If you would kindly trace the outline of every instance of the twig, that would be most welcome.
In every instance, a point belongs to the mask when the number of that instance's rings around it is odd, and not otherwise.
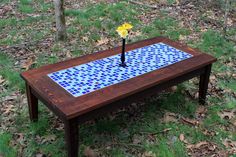
[[[129,0],[129,2],[135,4],[147,7],[154,9],[158,9],[159,7],[160,6],[154,5],[150,5],[142,3],[137,1]]]
[[[143,134],[155,135],[160,134],[164,134],[170,131],[172,128],[166,128],[166,129],[159,131],[151,133],[153,132],[140,132]]]

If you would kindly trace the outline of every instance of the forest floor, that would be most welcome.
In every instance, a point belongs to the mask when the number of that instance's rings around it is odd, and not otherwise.
[[[134,26],[129,39],[128,43],[156,36],[165,36],[215,56],[218,60],[213,66],[207,98],[207,105],[201,106],[197,103],[198,91],[198,80],[194,79],[179,85],[170,92],[166,92],[137,103],[133,103],[128,107],[109,114],[105,117],[88,122],[80,126],[80,155],[89,157],[100,156],[126,157],[130,156],[141,157],[177,157],[192,156],[196,157],[205,156],[223,157],[236,156],[236,28],[235,4],[231,4],[227,22],[228,29],[224,36],[222,30],[224,23],[224,4],[220,0],[209,3],[205,1],[171,0],[120,1],[112,0],[71,0],[65,2],[68,39],[64,42],[55,42],[55,34],[54,9],[52,0],[1,0],[0,5],[0,157],[59,157],[66,156],[63,125],[61,121],[56,117],[41,103],[39,104],[40,116],[38,123],[30,123],[28,114],[27,101],[25,94],[24,81],[19,77],[20,72],[52,63],[110,48],[120,45],[120,40],[116,32],[116,27],[124,22],[131,22]]]

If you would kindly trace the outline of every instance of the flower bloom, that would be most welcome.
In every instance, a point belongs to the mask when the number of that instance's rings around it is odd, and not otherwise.
[[[128,34],[128,31],[134,27],[132,25],[128,23],[124,23],[124,24],[118,27],[116,31],[117,31],[119,35],[123,38],[126,38]]]
[[[126,38],[128,34],[128,31],[125,29],[120,29],[122,30],[117,30],[118,34],[123,38]]]
[[[129,30],[133,28],[133,26],[132,25],[128,23],[125,23],[121,26],[127,30]]]

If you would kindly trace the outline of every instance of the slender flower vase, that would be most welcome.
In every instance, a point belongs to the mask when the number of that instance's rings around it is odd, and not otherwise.
[[[124,38],[122,38],[122,49],[121,58],[121,62],[120,66],[125,67],[127,66],[125,62],[125,47],[126,39]]]
[[[125,51],[126,37],[128,36],[129,32],[132,28],[133,27],[132,25],[128,23],[124,23],[124,24],[118,27],[117,30],[116,30],[122,39],[122,48],[121,59],[121,63],[119,65],[123,67],[126,67],[127,66],[125,62]]]

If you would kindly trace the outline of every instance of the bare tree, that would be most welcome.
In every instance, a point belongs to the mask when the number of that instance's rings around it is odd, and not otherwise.
[[[64,0],[54,0],[55,10],[56,24],[57,34],[56,36],[57,40],[65,40],[66,38],[66,25],[64,11]]]

